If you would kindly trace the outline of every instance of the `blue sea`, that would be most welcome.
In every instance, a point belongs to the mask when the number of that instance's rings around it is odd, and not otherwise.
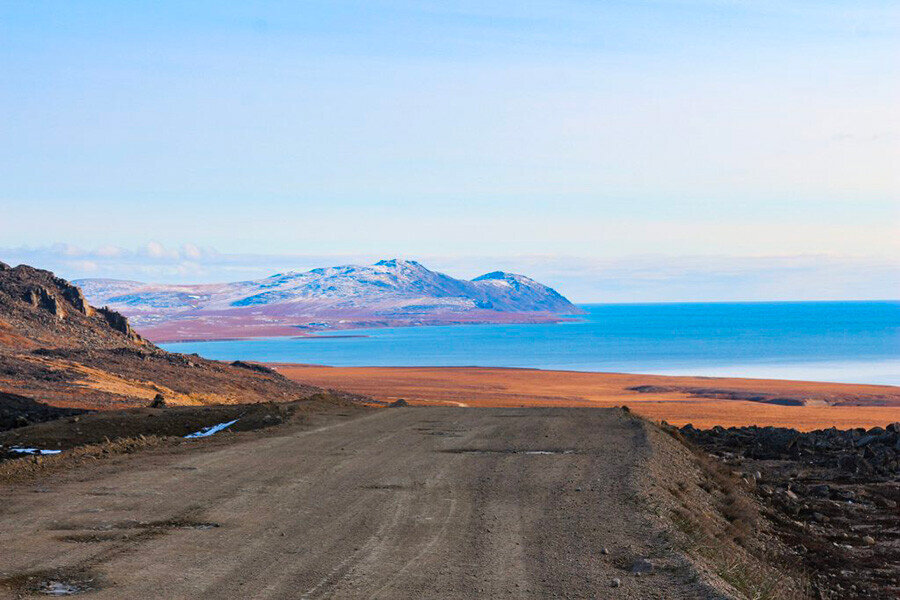
[[[163,344],[168,351],[199,354],[211,359],[320,364],[339,366],[491,366],[638,373],[750,377],[900,385],[900,301],[872,302],[689,303],[655,304],[602,304],[582,305],[587,314],[572,317],[570,322],[534,325],[469,325],[343,330],[309,338],[275,338],[241,341],[192,342]]]

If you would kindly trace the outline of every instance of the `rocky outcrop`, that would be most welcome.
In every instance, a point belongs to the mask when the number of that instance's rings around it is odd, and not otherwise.
[[[61,319],[65,317],[66,313],[61,303],[51,291],[44,287],[39,286],[28,288],[23,295],[23,298],[27,303],[36,308],[40,308],[50,313],[57,318]]]
[[[63,297],[78,311],[87,316],[92,316],[93,312],[93,308],[88,303],[81,289],[76,286],[72,285],[67,282],[63,282],[62,289]]]
[[[0,319],[16,331],[19,336],[30,339],[43,348],[82,346],[95,348],[116,347],[129,344],[145,345],[145,341],[132,330],[125,317],[111,310],[98,313],[88,302],[80,289],[66,280],[56,277],[51,272],[24,265],[11,268],[5,265],[0,271]]]
[[[900,531],[897,527],[900,502],[900,471],[897,464],[900,447],[900,423],[892,423],[883,428],[839,430],[834,428],[807,432],[771,427],[714,428],[702,431],[689,425],[679,429],[669,428],[673,435],[682,435],[711,454],[731,472],[736,483],[754,491],[768,521],[767,528],[788,544],[791,554],[784,559],[800,566],[810,574],[812,597],[854,600],[884,600],[896,598],[900,585]]]
[[[689,424],[679,429],[682,435],[701,446],[740,454],[752,459],[767,460],[804,460],[813,464],[838,470],[848,476],[897,478],[900,474],[900,423],[893,423],[884,428],[839,430],[835,428],[800,433],[794,429],[758,426],[725,428],[717,427],[701,431]]]
[[[165,398],[156,402],[174,406],[202,399],[204,403],[267,402],[286,402],[322,394],[321,389],[296,383],[262,365],[248,363],[233,365],[204,359],[198,356],[169,353],[146,341],[133,330],[125,316],[109,308],[96,309],[89,306],[78,288],[49,272],[25,266],[0,270],[0,425],[12,418],[12,425],[33,421],[29,414],[43,414],[43,405],[35,406],[21,399],[39,398],[43,402],[69,408],[105,409],[147,406],[157,393],[165,394]],[[109,381],[128,382],[124,385],[106,385]],[[19,395],[11,400],[1,395],[5,393]],[[4,417],[3,409],[10,407],[13,412]]]
[[[103,318],[111,328],[123,334],[128,338],[139,343],[142,339],[131,327],[126,317],[114,310],[104,307],[96,310],[97,314]]]
[[[252,363],[238,360],[232,362],[231,365],[237,367],[254,371],[262,373],[271,374],[276,374],[280,376],[276,371],[264,365],[257,363]]]

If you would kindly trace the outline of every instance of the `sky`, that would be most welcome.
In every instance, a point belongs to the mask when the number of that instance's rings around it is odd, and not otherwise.
[[[271,271],[390,257],[413,258],[461,277],[501,268],[535,275],[581,301],[900,298],[900,5],[894,1],[683,0],[516,2],[390,1],[222,2],[0,1],[0,261],[33,261],[66,277],[100,276],[162,281],[208,281],[265,276]]]

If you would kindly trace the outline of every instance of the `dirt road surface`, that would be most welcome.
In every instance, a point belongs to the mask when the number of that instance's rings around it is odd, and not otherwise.
[[[55,480],[3,486],[0,495],[0,597],[28,597],[52,590],[80,591],[88,598],[721,598],[697,580],[687,562],[665,544],[660,523],[637,501],[640,475],[651,449],[642,423],[617,409],[414,407],[373,411],[362,416],[333,417],[307,429],[287,426],[273,433],[236,441],[130,456],[110,464],[82,467]],[[630,573],[635,559],[650,557],[656,570],[638,577]]]

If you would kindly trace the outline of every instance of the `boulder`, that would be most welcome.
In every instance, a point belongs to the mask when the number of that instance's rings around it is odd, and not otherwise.
[[[855,444],[856,448],[861,448],[867,446],[878,439],[879,435],[875,434],[866,435],[858,439]]]
[[[96,311],[107,323],[113,329],[125,335],[130,339],[137,341],[142,341],[142,339],[131,327],[126,317],[115,311],[104,306]]]
[[[810,490],[810,493],[816,496],[826,498],[830,497],[831,493],[831,488],[826,484],[814,485]]]
[[[167,405],[166,401],[162,394],[158,393],[150,404],[150,408],[165,408]]]
[[[91,316],[93,314],[93,310],[87,301],[81,289],[62,280],[61,286],[63,297],[78,311],[87,316]]]

